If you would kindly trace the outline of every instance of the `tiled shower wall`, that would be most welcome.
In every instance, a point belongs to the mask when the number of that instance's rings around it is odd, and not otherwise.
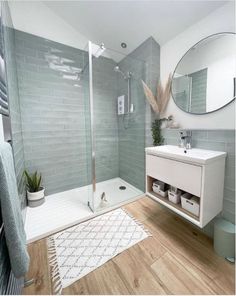
[[[224,190],[223,209],[222,214],[224,218],[235,224],[235,130],[194,130],[192,133],[192,147],[218,151],[223,151],[227,152],[226,164],[225,171]],[[166,144],[174,145],[178,145],[179,137],[179,130],[172,130],[164,129],[163,134]],[[212,236],[213,232],[213,223],[210,222],[206,227],[205,230],[208,234]]]
[[[36,170],[42,173],[43,180],[43,184],[46,188],[46,194],[49,194],[73,188],[87,184],[88,180],[87,171],[85,132],[84,98],[82,88],[73,86],[70,82],[65,80],[58,72],[51,69],[46,59],[47,55],[56,54],[74,61],[74,66],[83,67],[83,55],[81,51],[29,34],[19,31],[15,31],[17,64],[22,125],[25,159],[25,168],[31,172]]]
[[[116,106],[117,88],[117,80],[116,73],[113,71],[116,64],[113,60],[101,56],[98,58],[93,58],[93,91],[94,113],[94,124],[95,148],[96,181],[99,182],[111,179],[119,176],[119,158],[118,145],[119,141],[118,136],[117,110]]]
[[[88,138],[89,120],[90,116],[89,112],[88,79],[87,57],[85,52],[80,50],[19,31],[15,31],[17,62],[25,157],[25,166],[30,171],[39,170],[42,174],[47,194],[50,194],[86,185],[91,183],[91,142]],[[120,63],[125,71],[133,71],[136,77],[132,86],[132,94],[136,101],[134,114],[131,127],[121,133],[123,125],[119,124],[119,136],[118,131],[117,105],[118,85],[117,73],[113,70],[116,64],[113,60],[103,57],[93,59],[94,123],[95,129],[96,163],[96,178],[98,182],[117,177],[119,176],[144,191],[144,174],[145,120],[146,113],[151,114],[150,107],[146,103],[143,93],[141,82],[141,76],[152,88],[159,77],[159,47],[152,37],[150,38]],[[75,65],[86,70],[81,77],[81,88],[75,87],[50,68],[48,62],[45,57],[52,52],[57,52],[61,56],[73,60]],[[150,119],[147,126],[150,131]],[[131,154],[129,158],[128,150]]]
[[[91,143],[88,139],[88,123],[90,115],[88,103],[89,99],[88,92],[88,71],[87,54],[83,51],[20,31],[16,31],[16,45],[17,63],[21,109],[25,159],[25,166],[30,171],[38,170],[42,173],[43,183],[46,188],[46,194],[50,194],[71,189],[89,184],[91,184]],[[96,173],[98,182],[118,176],[118,137],[115,101],[116,89],[116,77],[113,70],[115,63],[110,59],[101,57],[94,60],[94,115],[96,139]],[[74,82],[63,79],[59,72],[51,69],[46,58],[50,54],[55,54],[74,61],[72,65],[85,70],[78,83],[81,87],[73,86]]]
[[[156,92],[157,84],[159,82],[160,76],[160,46],[152,36],[145,41],[131,53],[128,55],[132,58],[137,59],[144,61],[145,65],[145,71],[143,77],[145,82],[149,87],[152,91],[155,96]],[[151,108],[149,104],[143,95],[145,102],[145,146],[147,147],[152,145],[152,140],[151,129],[152,122],[156,117]]]
[[[152,90],[155,94],[156,87],[160,74],[160,47],[152,37],[150,37],[118,64],[125,73],[130,70],[133,74],[131,81],[131,101],[134,105],[134,113],[123,118],[123,116],[119,116],[119,154],[120,176],[125,180],[141,190],[145,192],[145,147],[152,145],[151,130],[151,123],[154,117],[151,110],[150,105],[146,102],[141,81],[142,78]],[[127,87],[127,83],[121,82],[121,79],[119,79],[118,95],[122,95]],[[129,128],[125,128],[126,125]]]
[[[118,115],[119,145],[119,173],[121,178],[143,191],[144,191],[144,170],[145,165],[144,160],[145,134],[145,104],[141,81],[145,67],[144,62],[136,59],[132,59],[128,56],[119,63],[119,66],[125,74],[128,72],[132,72],[132,76],[130,80],[130,104],[133,104],[134,108],[134,113],[123,115]],[[124,80],[123,76],[117,73],[118,81],[118,96],[125,95],[125,113],[128,108],[128,80]]]

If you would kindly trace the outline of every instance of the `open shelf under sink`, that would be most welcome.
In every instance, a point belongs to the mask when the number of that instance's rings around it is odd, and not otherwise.
[[[149,195],[153,197],[154,197],[160,201],[161,201],[169,205],[169,207],[177,209],[177,210],[182,212],[194,219],[198,222],[199,222],[199,217],[194,215],[195,214],[193,214],[182,208],[180,202],[179,204],[175,204],[169,201],[167,197],[163,197],[160,195],[152,191],[147,193],[149,194]]]
[[[200,226],[200,218],[197,216],[182,208],[181,203],[175,204],[169,201],[168,198],[169,197],[164,197],[157,193],[152,190],[152,185],[154,180],[156,180],[156,179],[150,176],[146,176],[147,178],[147,190],[146,194],[153,199],[163,205],[180,215],[187,219],[196,225]]]

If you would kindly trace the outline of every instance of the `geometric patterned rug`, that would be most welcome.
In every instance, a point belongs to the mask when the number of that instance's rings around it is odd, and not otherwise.
[[[122,209],[120,208],[99,216],[87,221],[55,234],[48,238],[48,248],[49,262],[53,284],[53,289],[55,294],[61,294],[62,289],[70,285],[87,274],[99,267],[115,256],[151,235],[147,230],[145,230],[143,225]]]

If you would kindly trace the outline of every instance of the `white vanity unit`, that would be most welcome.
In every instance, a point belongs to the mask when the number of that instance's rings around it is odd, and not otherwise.
[[[222,152],[199,149],[192,149],[186,150],[177,146],[165,145],[154,147],[146,148],[146,194],[153,199],[195,224],[202,228],[218,214],[222,211],[223,197],[224,181],[225,163],[226,153]],[[164,182],[170,186],[174,186],[184,192],[192,194],[195,199],[199,197],[199,215],[196,216],[183,208],[180,203],[175,204],[169,201],[168,197],[164,197],[153,191],[153,181],[158,180]]]

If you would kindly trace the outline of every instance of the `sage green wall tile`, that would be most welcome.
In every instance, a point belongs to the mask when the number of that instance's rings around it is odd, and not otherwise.
[[[76,88],[71,84],[63,80],[60,75],[51,69],[46,58],[47,54],[54,50],[60,52],[60,56],[73,60],[75,66],[82,68],[87,58],[85,52],[16,30],[16,51],[18,58],[19,91],[20,95],[24,147],[26,156],[25,161],[26,166],[30,171],[37,169],[42,171],[48,194],[81,186],[91,183],[91,154],[90,121],[88,89],[88,71],[86,68],[81,78],[82,82],[81,88]],[[145,190],[144,178],[145,166],[144,148],[150,141],[150,126],[152,118],[150,107],[145,100],[141,82],[142,78],[154,89],[159,78],[160,66],[160,48],[153,38],[149,38],[119,64],[124,72],[131,71],[134,75],[131,88],[132,102],[134,104],[135,110],[128,120],[117,116],[117,96],[127,93],[127,82],[112,70],[116,64],[113,60],[103,57],[93,60],[94,121],[95,125],[96,169],[97,182],[102,181],[120,176],[141,190]],[[147,121],[147,113],[150,113]]]
[[[134,114],[124,116],[118,116],[119,140],[119,153],[120,177],[133,185],[143,191],[145,191],[145,146],[150,146],[152,142],[150,130],[152,118],[150,106],[146,101],[141,83],[141,79],[145,81],[154,92],[160,75],[160,48],[153,38],[149,38],[119,63],[120,68],[125,72],[130,71],[133,73],[133,84],[131,87],[131,100],[134,105]],[[118,95],[127,94],[127,85],[122,78],[118,77]]]
[[[31,171],[38,169],[42,172],[47,195],[53,193],[86,185],[91,183],[91,143],[89,126],[90,116],[88,90],[88,74],[86,68],[81,80],[81,87],[77,88],[67,81],[57,72],[50,69],[46,56],[56,50],[61,57],[67,58],[73,61],[73,66],[83,68],[87,62],[86,53],[80,50],[16,30],[16,48],[20,98],[24,144],[26,156],[25,160],[26,168]],[[102,181],[119,176],[118,151],[118,133],[116,111],[116,100],[117,88],[116,74],[113,70],[116,62],[107,58],[101,57],[93,60],[94,96],[94,110],[96,153],[96,169],[97,181]]]

